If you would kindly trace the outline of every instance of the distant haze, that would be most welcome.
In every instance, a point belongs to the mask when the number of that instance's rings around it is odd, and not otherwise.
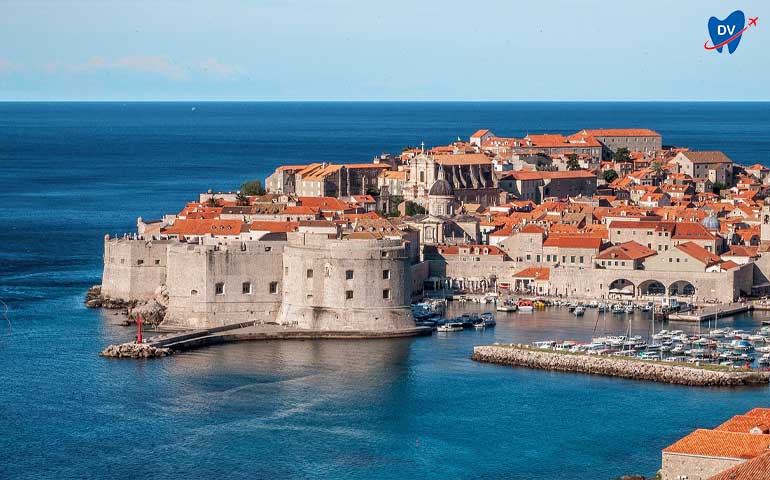
[[[560,100],[770,100],[767,78],[770,73],[770,2],[676,1],[657,0],[638,2],[596,1],[496,1],[464,2],[445,0],[368,2],[359,0],[147,1],[3,0],[0,4],[0,100]],[[737,7],[760,21],[746,32],[735,54],[704,50],[709,16],[725,17]]]

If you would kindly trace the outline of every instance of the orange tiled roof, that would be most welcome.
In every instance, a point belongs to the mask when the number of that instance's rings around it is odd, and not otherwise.
[[[770,408],[754,408],[745,414],[745,415],[750,416],[757,416],[770,419]]]
[[[487,251],[486,255],[505,255],[505,253],[496,246],[466,244],[468,245],[442,245],[436,247],[439,252],[443,254],[456,255],[460,254],[460,248],[466,248],[470,249],[470,255],[476,255],[475,250],[476,248],[480,249],[478,255],[485,255],[484,251]]]
[[[692,242],[685,242],[675,247],[684,253],[707,265],[711,265],[717,263],[721,263],[722,259],[718,256],[708,251],[699,245]]]
[[[599,249],[603,240],[598,237],[593,237],[557,236],[551,235],[543,243],[544,248],[545,247],[574,248]]]
[[[768,451],[770,447],[770,435],[753,435],[733,432],[713,430],[698,429],[663,450],[663,454],[667,453],[704,456],[711,457],[745,459],[753,458]]]
[[[193,219],[180,219],[175,221],[173,225],[168,227],[161,232],[170,235],[240,235],[244,224],[241,220]]]
[[[550,274],[550,268],[544,267],[531,267],[523,270],[519,272],[514,275],[515,278],[530,278],[541,281],[545,281],[549,280]]]
[[[290,222],[268,221],[254,221],[249,226],[249,231],[266,231],[275,233],[280,232],[289,232],[296,231],[298,226],[298,222]]]
[[[481,137],[485,135],[490,133],[491,132],[487,129],[481,129],[472,134],[470,138],[476,138]]]
[[[653,130],[644,128],[630,128],[626,129],[585,129],[580,132],[596,137],[611,137],[615,136],[620,137],[628,137],[655,136],[660,137],[661,135],[657,132]]]
[[[716,427],[715,430],[736,432],[741,433],[751,433],[751,430],[758,427],[765,434],[770,433],[770,417],[767,418],[760,416],[740,415],[736,415],[729,420]]]
[[[641,259],[656,255],[655,251],[634,241],[629,241],[608,248],[602,251],[596,258],[601,259],[609,259],[636,260]]]

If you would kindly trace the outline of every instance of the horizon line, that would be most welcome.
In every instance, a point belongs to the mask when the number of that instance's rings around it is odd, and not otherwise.
[[[14,100],[0,99],[0,103],[191,103],[195,102],[202,103],[770,103],[770,99],[748,100],[734,100],[730,99],[712,100],[695,99],[673,100],[669,99],[653,100],[626,99],[620,100],[603,99],[595,100],[467,100],[426,100],[404,99],[370,100],[358,99],[354,100],[332,99],[286,99],[254,100],[244,99],[240,100],[194,99],[32,99]]]

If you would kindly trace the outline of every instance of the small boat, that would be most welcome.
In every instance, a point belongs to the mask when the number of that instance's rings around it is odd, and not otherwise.
[[[631,314],[634,312],[634,308],[633,305],[630,304],[625,306],[624,310],[626,314]]]
[[[505,302],[503,303],[499,303],[496,308],[496,311],[505,312],[514,312],[517,310],[517,306],[515,303],[509,302]]]
[[[535,341],[537,342],[533,342],[533,344],[536,348],[545,349],[551,349],[555,345],[555,341]]]
[[[766,353],[762,355],[757,361],[758,364],[766,365],[770,364],[770,353]]]
[[[625,310],[623,306],[619,304],[614,304],[613,306],[612,304],[611,310],[613,314],[621,314],[625,313]]]
[[[485,327],[491,327],[496,325],[496,321],[494,315],[490,312],[484,312],[481,316],[481,324]]]
[[[533,302],[529,300],[524,299],[520,299],[517,304],[518,311],[523,312],[532,312],[534,309]]]
[[[437,327],[437,331],[443,333],[447,332],[451,332],[462,331],[463,327],[462,323],[456,322],[449,322],[444,324]]]
[[[605,313],[608,309],[607,305],[603,304],[599,304],[597,307],[599,313]]]
[[[583,316],[585,313],[585,308],[582,306],[578,305],[573,311],[573,314],[576,316]]]
[[[757,343],[767,343],[767,339],[764,335],[758,334],[754,335],[750,335],[748,338],[749,341]]]
[[[546,305],[543,301],[539,300],[535,300],[537,301],[533,302],[533,307],[536,309],[543,309],[547,306]]]

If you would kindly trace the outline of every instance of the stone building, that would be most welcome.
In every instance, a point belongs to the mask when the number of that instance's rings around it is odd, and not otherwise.
[[[458,201],[466,203],[477,203],[483,206],[496,205],[499,197],[499,191],[491,160],[486,154],[457,154],[431,155],[420,153],[410,160],[408,180],[403,192],[406,200],[414,201],[422,205],[427,205],[429,190],[441,176],[452,186],[455,197]]]
[[[563,198],[579,196],[591,196],[596,192],[597,178],[595,174],[584,170],[568,171],[529,171],[521,170],[507,173],[500,180],[499,184],[501,189],[514,195],[521,200],[531,200],[538,204],[551,197],[558,198]]]
[[[649,129],[641,128],[633,129],[585,129],[577,133],[584,135],[591,136],[601,143],[602,146],[603,158],[609,158],[620,148],[625,148],[632,152],[636,151],[646,153],[662,150],[662,137],[659,133]]]
[[[679,152],[670,162],[676,166],[676,173],[680,173],[688,175],[697,182],[707,180],[712,184],[720,183],[727,186],[731,186],[733,181],[733,161],[721,151],[688,151],[684,152]]]

